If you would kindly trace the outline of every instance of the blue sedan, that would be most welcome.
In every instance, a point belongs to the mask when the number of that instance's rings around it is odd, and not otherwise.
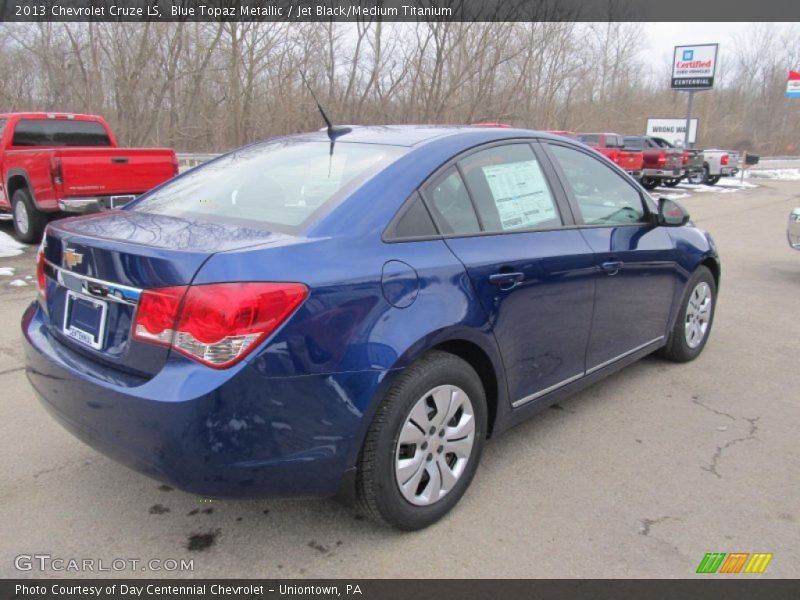
[[[703,351],[712,325],[721,267],[711,236],[693,226],[681,205],[663,198],[656,204],[633,179],[594,151],[568,139],[516,128],[364,127],[283,137],[244,147],[175,178],[123,208],[50,223],[38,255],[38,297],[23,317],[28,378],[46,408],[64,427],[101,452],[133,468],[191,492],[214,497],[297,495],[350,497],[368,516],[403,529],[421,529],[445,515],[465,493],[477,469],[484,441],[567,396],[655,351],[674,361],[691,361]]]

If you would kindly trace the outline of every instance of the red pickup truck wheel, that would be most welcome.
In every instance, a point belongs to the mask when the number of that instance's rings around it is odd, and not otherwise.
[[[47,220],[46,216],[37,209],[29,193],[26,189],[19,189],[13,194],[12,201],[13,222],[16,236],[21,241],[27,243],[35,243],[39,242],[43,233]]]

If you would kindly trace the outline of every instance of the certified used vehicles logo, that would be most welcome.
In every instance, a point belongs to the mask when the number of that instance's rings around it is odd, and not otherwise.
[[[753,573],[751,574],[763,573],[774,555],[770,553],[706,553],[697,568],[696,573],[712,574],[717,573],[724,574]]]

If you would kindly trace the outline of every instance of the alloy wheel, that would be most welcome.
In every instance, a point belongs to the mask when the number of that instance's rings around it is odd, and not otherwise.
[[[710,287],[706,282],[700,282],[695,287],[690,294],[686,312],[686,317],[684,326],[686,343],[692,349],[697,348],[701,343],[705,337],[708,330],[711,316],[711,309],[713,300]]]
[[[407,417],[399,436],[395,454],[395,471],[396,481],[404,498],[413,505],[424,506],[434,504],[452,490],[464,472],[471,455],[475,439],[475,420],[473,406],[468,396],[461,388],[451,385],[442,385],[431,389],[416,402]]]
[[[18,200],[14,207],[14,216],[16,227],[20,234],[24,235],[28,233],[29,225],[29,217],[27,209],[24,202]]]

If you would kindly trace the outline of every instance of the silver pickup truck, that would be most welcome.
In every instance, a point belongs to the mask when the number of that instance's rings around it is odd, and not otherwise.
[[[707,149],[702,151],[703,157],[703,162],[702,169],[689,174],[687,178],[692,184],[699,184],[714,185],[719,181],[721,177],[727,177],[736,175],[739,171],[739,155],[736,151],[717,149]]]

